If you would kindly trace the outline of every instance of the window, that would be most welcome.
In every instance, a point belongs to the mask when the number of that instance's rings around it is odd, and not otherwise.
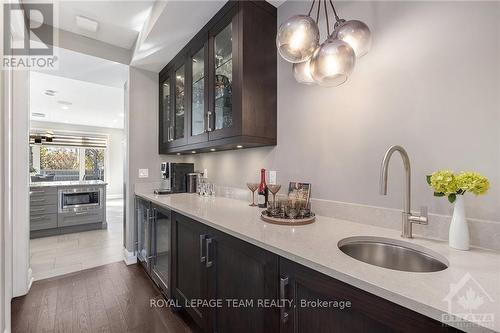
[[[84,176],[85,180],[104,180],[104,157],[105,149],[97,149],[85,148],[85,174]]]
[[[30,145],[30,172],[32,181],[67,181],[90,180],[104,180],[105,160],[106,148],[90,148],[59,146]]]

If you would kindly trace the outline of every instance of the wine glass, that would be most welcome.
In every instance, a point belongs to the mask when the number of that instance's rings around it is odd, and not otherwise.
[[[281,185],[275,184],[269,184],[268,187],[269,191],[273,194],[273,207],[277,206],[276,205],[276,195],[279,191],[281,189]]]
[[[257,204],[255,204],[255,192],[258,188],[259,187],[259,183],[248,183],[246,184],[248,188],[252,193],[252,203],[248,205],[251,206],[257,206]]]

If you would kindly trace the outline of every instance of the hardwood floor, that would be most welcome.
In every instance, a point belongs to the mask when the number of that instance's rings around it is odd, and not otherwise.
[[[95,230],[83,232],[39,238],[30,240],[30,263],[35,281],[65,274],[120,261],[123,259],[123,199],[114,199],[112,200],[107,200],[106,205],[108,227],[104,230]]]
[[[178,314],[174,313],[168,308],[158,308],[150,307],[150,299],[161,298],[160,292],[153,284],[142,268],[137,265],[126,266],[123,262],[111,264],[34,282],[28,295],[16,298],[12,302],[12,333],[43,332],[58,333],[95,332],[138,333],[169,332],[176,333],[196,331],[191,324],[187,324]]]

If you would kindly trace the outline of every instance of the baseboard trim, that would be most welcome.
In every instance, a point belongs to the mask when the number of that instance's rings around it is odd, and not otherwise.
[[[28,294],[34,281],[33,272],[31,268],[31,266],[28,270],[28,281],[27,292]]]
[[[131,265],[137,263],[137,256],[133,254],[135,253],[128,251],[125,247],[123,250],[123,261],[124,261],[126,265]]]

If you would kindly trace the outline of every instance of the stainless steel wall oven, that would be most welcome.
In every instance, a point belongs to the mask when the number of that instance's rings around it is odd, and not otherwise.
[[[86,210],[93,209],[100,209],[102,206],[103,192],[103,188],[93,187],[82,187],[84,188],[59,189],[59,212],[70,212]]]

